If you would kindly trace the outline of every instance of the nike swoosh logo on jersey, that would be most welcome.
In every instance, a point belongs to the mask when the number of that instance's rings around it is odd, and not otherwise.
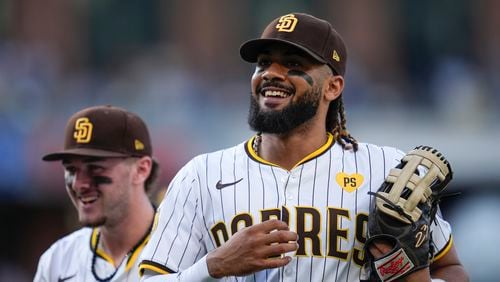
[[[226,183],[222,183],[220,179],[216,184],[216,189],[220,189],[219,190],[229,186],[235,185],[236,184],[243,180],[243,178],[240,179],[234,182]]]
[[[74,274],[73,275],[62,278],[60,277],[58,278],[58,282],[63,282],[72,278],[76,276],[76,273]]]

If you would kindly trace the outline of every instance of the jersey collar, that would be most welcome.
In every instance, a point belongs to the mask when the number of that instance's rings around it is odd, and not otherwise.
[[[329,132],[327,132],[327,139],[326,143],[316,150],[311,153],[294,165],[293,169],[319,156],[324,153],[333,146],[334,142],[334,136]],[[257,135],[255,135],[247,141],[245,145],[245,149],[250,158],[258,162],[268,165],[277,167],[282,168],[282,167],[278,165],[268,161],[260,157],[253,149],[252,145]]]
[[[156,227],[158,219],[158,213],[155,213],[152,226],[150,228],[150,232],[146,234],[130,252],[127,260],[126,265],[125,271],[128,271],[134,264],[142,250],[148,242],[151,235],[151,231]],[[93,228],[91,235],[90,242],[90,246],[91,250],[96,250],[97,256],[103,259],[109,263],[115,265],[113,260],[110,255],[106,254],[99,246],[96,246],[97,242],[97,237],[99,233],[99,228]]]

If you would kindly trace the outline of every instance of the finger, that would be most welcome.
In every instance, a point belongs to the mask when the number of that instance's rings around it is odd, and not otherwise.
[[[276,231],[273,231],[263,237],[263,243],[269,245],[269,244],[278,243],[284,243],[294,241],[296,242],[298,240],[298,236],[296,232],[285,230],[280,230]]]
[[[263,263],[263,268],[261,269],[265,269],[276,268],[281,267],[287,265],[292,259],[292,258],[288,256],[282,256],[284,257],[277,256],[279,257],[269,258],[265,259]]]
[[[390,244],[390,242],[380,239],[376,239],[378,240],[374,240],[373,245],[375,245],[377,249],[381,251],[382,253],[386,253],[392,250],[393,248],[392,244]]]
[[[369,247],[369,250],[371,254],[372,254],[374,258],[378,259],[378,258],[382,257],[383,253],[382,249],[377,248],[374,244]]]
[[[256,224],[252,226],[255,230],[261,231],[265,233],[268,233],[274,230],[289,230],[288,224],[283,221],[275,219],[270,219],[272,220],[268,220],[261,223]]]
[[[369,249],[370,253],[376,258],[379,258],[383,256],[391,251],[393,247],[388,243],[382,240],[376,240],[370,245]]]
[[[264,258],[265,257],[278,257],[286,253],[296,251],[298,248],[298,243],[296,242],[290,242],[288,243],[283,243],[275,244],[267,246],[262,250]]]

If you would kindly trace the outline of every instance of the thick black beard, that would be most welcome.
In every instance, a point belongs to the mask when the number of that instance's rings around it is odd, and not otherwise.
[[[250,100],[250,107],[249,111],[248,122],[252,130],[258,132],[274,134],[282,134],[287,133],[310,120],[316,115],[319,104],[320,91],[314,90],[311,92],[306,93],[301,99],[294,103],[292,103],[280,111],[262,111],[254,95],[251,95]]]

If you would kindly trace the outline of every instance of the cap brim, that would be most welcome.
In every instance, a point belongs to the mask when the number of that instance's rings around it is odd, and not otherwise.
[[[95,149],[81,148],[77,148],[75,149],[71,149],[57,152],[48,154],[42,157],[42,161],[54,161],[63,160],[69,157],[76,156],[100,157],[126,157],[130,155],[118,152],[107,151]]]
[[[302,46],[292,42],[286,40],[280,39],[254,39],[246,42],[241,45],[240,50],[240,55],[242,59],[248,62],[253,63],[257,62],[257,56],[262,53],[265,48],[271,44],[276,44],[276,43],[288,45],[299,49],[303,51],[319,62],[326,63],[321,57],[313,52]]]

